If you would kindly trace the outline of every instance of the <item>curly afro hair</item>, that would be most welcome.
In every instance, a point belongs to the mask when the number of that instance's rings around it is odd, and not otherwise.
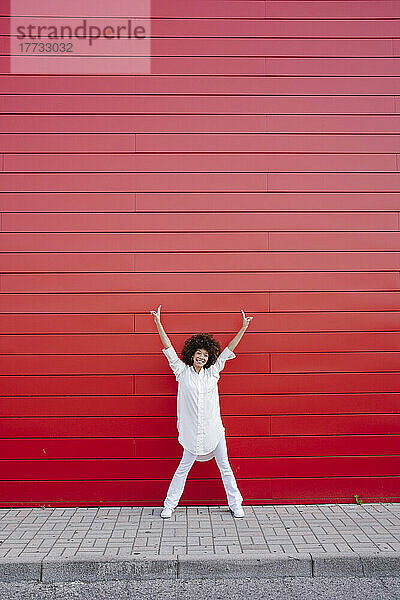
[[[208,354],[208,359],[203,368],[208,368],[215,363],[221,351],[221,345],[210,333],[198,333],[193,335],[185,341],[182,351],[182,358],[185,363],[189,365],[193,365],[193,356],[197,350],[203,348],[207,350]]]

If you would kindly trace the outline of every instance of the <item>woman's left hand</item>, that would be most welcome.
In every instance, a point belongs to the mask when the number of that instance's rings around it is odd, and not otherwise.
[[[250,317],[246,317],[244,312],[241,308],[241,311],[243,315],[243,327],[245,327],[247,328],[250,322],[253,318],[252,316]]]

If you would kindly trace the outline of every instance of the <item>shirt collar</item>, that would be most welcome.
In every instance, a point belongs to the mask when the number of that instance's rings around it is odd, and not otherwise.
[[[195,370],[193,365],[190,366],[193,371],[196,374],[194,375],[202,376],[202,375],[204,372],[204,367],[202,367],[201,371],[200,369],[200,373],[197,373],[196,370]]]

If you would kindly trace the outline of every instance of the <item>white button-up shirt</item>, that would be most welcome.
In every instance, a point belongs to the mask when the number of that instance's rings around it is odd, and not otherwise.
[[[225,432],[220,413],[218,386],[219,373],[224,367],[226,361],[237,356],[227,347],[222,351],[213,365],[206,369],[203,366],[198,374],[193,366],[188,365],[179,358],[174,348],[170,347],[162,350],[166,357],[178,383],[177,404],[177,427],[179,434],[178,441],[183,447],[196,456],[197,461],[207,461],[214,457],[214,451]]]

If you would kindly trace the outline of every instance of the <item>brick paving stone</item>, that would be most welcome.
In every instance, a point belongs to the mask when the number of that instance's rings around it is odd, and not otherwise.
[[[228,554],[229,552],[229,545],[216,545],[215,548],[215,554]]]
[[[4,556],[8,558],[11,557],[16,557],[23,556],[23,549],[19,548],[15,548],[9,547],[11,548],[6,549]]]
[[[282,544],[268,544],[268,548],[272,555],[273,554],[283,554],[289,552],[297,552],[297,550],[295,546],[288,545]]]

